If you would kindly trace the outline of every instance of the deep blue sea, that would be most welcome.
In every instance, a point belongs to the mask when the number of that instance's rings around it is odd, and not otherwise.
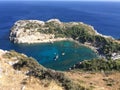
[[[56,42],[53,44],[48,43],[40,44],[34,44],[30,45],[24,44],[14,44],[9,41],[9,33],[11,28],[16,21],[19,20],[24,19],[22,20],[34,19],[47,21],[48,19],[55,18],[59,19],[64,22],[77,21],[77,22],[81,21],[88,24],[93,25],[98,32],[103,34],[112,36],[115,38],[120,38],[120,3],[118,2],[64,2],[66,1],[61,2],[55,1],[48,2],[41,1],[43,2],[36,2],[38,1],[32,2],[7,2],[1,1],[0,4],[0,49],[9,50],[13,49],[19,52],[27,54],[27,55],[35,58],[43,65],[47,67],[59,70],[65,70],[69,68],[69,67],[82,60],[87,59],[95,58],[97,56],[94,52],[87,48],[79,45],[75,43],[67,41],[60,42]],[[57,55],[59,59],[55,60],[55,58]],[[62,55],[63,52],[66,55]]]

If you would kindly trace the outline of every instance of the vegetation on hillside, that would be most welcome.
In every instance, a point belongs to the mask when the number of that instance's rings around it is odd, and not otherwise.
[[[120,60],[112,60],[98,59],[95,59],[91,60],[85,60],[75,65],[76,66],[71,68],[73,69],[77,69],[85,71],[120,71]]]

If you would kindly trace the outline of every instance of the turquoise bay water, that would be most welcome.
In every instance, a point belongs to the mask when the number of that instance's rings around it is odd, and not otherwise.
[[[78,45],[77,43],[69,41],[62,41],[58,42],[54,42],[53,44],[49,43],[35,44],[27,45],[29,44],[25,44],[15,45],[17,46],[16,49],[17,50],[20,52],[23,52],[29,56],[31,56],[37,59],[39,63],[41,63],[43,66],[57,70],[66,70],[70,67],[79,62],[83,60],[89,59],[96,58],[96,56],[97,56],[95,52],[94,52],[90,49],[86,47]]]

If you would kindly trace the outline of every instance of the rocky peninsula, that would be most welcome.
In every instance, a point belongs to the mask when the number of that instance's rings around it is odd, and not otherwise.
[[[103,35],[99,33],[95,30],[93,26],[85,24],[82,22],[61,22],[60,20],[56,19],[51,19],[47,21],[46,22],[37,20],[21,20],[17,21],[11,29],[10,36],[10,40],[15,43],[26,43],[30,44],[35,43],[43,43],[47,42],[54,43],[52,42],[57,41],[68,40],[77,41],[77,42],[87,46],[92,47],[92,49],[96,50],[101,57],[104,57],[108,59],[119,59],[120,57],[120,44],[113,38],[112,37]]]
[[[61,29],[65,30],[65,28],[69,28],[68,29],[73,27],[74,26],[82,26],[80,27],[88,29],[88,31],[92,36],[92,34],[95,35],[99,35],[107,38],[111,38],[113,37],[103,35],[98,33],[92,26],[85,24],[82,22],[74,22],[64,23],[57,19],[51,19],[47,21],[46,22],[37,20],[20,20],[15,23],[11,30],[10,36],[10,40],[14,42],[15,43],[29,43],[27,44],[36,43],[40,43],[51,42],[65,40],[72,40],[72,37],[66,37],[66,36],[61,34],[60,32],[59,34],[59,29]]]

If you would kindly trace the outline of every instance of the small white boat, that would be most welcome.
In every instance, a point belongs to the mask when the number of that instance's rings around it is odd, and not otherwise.
[[[63,55],[65,55],[64,51],[62,54]]]
[[[54,58],[55,62],[59,57],[57,54]]]

